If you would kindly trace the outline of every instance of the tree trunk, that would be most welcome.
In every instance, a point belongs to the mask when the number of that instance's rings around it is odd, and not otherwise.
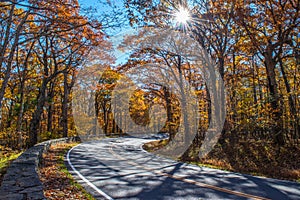
[[[273,115],[274,124],[272,132],[273,132],[275,141],[277,144],[282,145],[284,144],[284,136],[282,128],[282,119],[281,117],[282,113],[282,109],[279,104],[279,98],[278,87],[276,79],[275,68],[276,63],[273,59],[271,47],[268,46],[265,53],[264,52],[265,61],[265,65],[267,73],[268,84],[270,93],[270,103],[273,110]]]
[[[39,127],[41,119],[41,115],[43,111],[43,109],[46,99],[46,91],[48,82],[45,78],[42,83],[42,88],[41,86],[40,91],[38,97],[37,106],[33,114],[32,119],[30,123],[29,142],[29,147],[33,146],[37,143],[38,139],[37,139]]]
[[[18,144],[21,149],[22,147],[22,139],[23,141],[22,136],[22,131],[21,133],[23,119],[24,107],[24,79],[23,79],[20,84],[19,95],[20,93],[20,99],[19,104],[20,102],[20,108],[17,120],[16,130],[18,135]]]
[[[169,136],[169,141],[173,140],[175,136],[174,134],[175,134],[174,130],[172,130],[172,112],[171,97],[169,89],[167,87],[163,86],[164,98],[166,103],[167,119],[167,124],[168,128],[167,126],[168,131],[170,138]]]
[[[291,93],[291,88],[287,77],[286,74],[283,63],[281,57],[279,60],[281,72],[284,80],[284,82],[288,97],[289,109],[292,116],[293,122],[291,122],[293,126],[294,125],[296,133],[299,129],[300,131],[299,120],[299,119],[297,115],[297,111],[296,106],[295,106],[293,97]]]
[[[10,50],[9,57],[8,55],[8,60],[6,66],[6,70],[4,74],[4,78],[0,89],[0,110],[2,110],[2,102],[4,97],[5,91],[7,87],[9,79],[10,79],[12,67],[12,62],[14,57],[15,51],[18,45],[20,35],[23,28],[23,26],[27,19],[30,13],[29,9],[26,14],[19,24],[16,30],[13,44]],[[0,65],[0,69],[1,69],[4,61],[4,56],[7,49],[7,45],[6,47],[5,44],[7,37],[9,38],[9,36],[10,32],[8,32],[5,39],[4,46],[1,47]],[[8,24],[7,29],[10,29],[10,25],[9,26]],[[14,10],[13,8],[11,12],[15,11]]]
[[[62,123],[63,133],[63,137],[68,137],[68,98],[69,94],[68,83],[68,73],[66,72],[62,75],[64,75],[64,91],[62,107]]]
[[[52,133],[53,127],[53,112],[54,106],[53,106],[54,90],[54,83],[51,83],[48,99],[49,103],[48,109],[48,113],[47,117],[48,119],[47,128],[47,132],[48,132]]]
[[[35,43],[35,41],[33,41],[26,56],[25,60],[23,64],[23,72],[21,77],[20,78],[20,86],[19,90],[20,98],[19,104],[20,102],[20,109],[17,120],[16,130],[18,134],[18,143],[20,148],[24,147],[23,146],[22,130],[23,116],[25,108],[24,107],[24,103],[25,99],[24,96],[24,91],[26,78],[28,67],[28,61],[30,57],[31,53]],[[21,73],[20,67],[18,64],[18,59],[19,55],[18,54],[18,49],[17,51],[17,61],[18,73]]]

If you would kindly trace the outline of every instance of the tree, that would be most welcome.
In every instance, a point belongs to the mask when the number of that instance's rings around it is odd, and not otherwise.
[[[23,30],[24,26],[33,10],[30,9],[24,10],[16,7],[17,1],[6,1],[0,3],[1,15],[1,20],[0,22],[2,27],[0,31],[1,35],[0,58],[0,69],[3,74],[3,80],[1,84],[0,93],[0,111],[2,108],[2,103],[5,93],[6,88],[8,84],[11,74],[12,69],[12,65],[17,47],[19,43],[20,37]],[[32,2],[35,3],[35,1]]]
[[[139,25],[159,28],[164,27],[178,30],[197,40],[199,45],[207,51],[212,59],[216,61],[216,68],[228,88],[227,93],[227,113],[226,122],[223,131],[227,137],[242,137],[240,133],[253,137],[271,138],[277,145],[282,145],[289,139],[299,137],[299,128],[298,102],[299,96],[297,91],[298,73],[297,69],[299,50],[299,38],[298,34],[300,25],[299,16],[299,1],[273,1],[267,0],[258,2],[248,1],[204,1],[200,0],[178,1],[165,0],[160,2],[127,0],[125,3],[132,26]],[[185,25],[174,22],[174,15],[182,8],[189,12],[190,18]],[[211,95],[207,90],[208,114],[214,110],[210,108]],[[218,100],[225,100],[225,92],[213,97]]]
[[[53,132],[56,125],[57,121],[52,121],[57,119],[57,104],[60,97],[57,97],[59,85],[64,85],[63,92],[61,95],[61,119],[58,123],[62,125],[62,136],[68,136],[68,126],[69,98],[75,78],[77,68],[93,47],[104,44],[104,37],[101,24],[96,20],[91,20],[79,13],[80,9],[77,0],[67,1],[56,1],[50,4],[46,1],[24,1],[14,0],[0,3],[1,15],[0,21],[1,25],[0,34],[1,39],[0,56],[1,65],[0,68],[1,83],[0,94],[0,106],[2,119],[7,119],[5,129],[10,130],[9,132],[16,130],[16,134],[23,135],[23,131],[29,131],[29,146],[34,145],[38,140],[38,133],[43,132]],[[16,95],[17,87],[20,95]],[[11,94],[7,96],[9,89]],[[1,109],[4,101],[4,109]],[[16,121],[16,127],[12,124]],[[26,121],[30,121],[29,126]],[[28,118],[24,121],[24,117]],[[6,122],[1,120],[3,124]]]
[[[99,81],[96,94],[95,95],[95,102],[96,118],[99,119],[100,117],[100,123],[102,126],[105,134],[112,133],[116,132],[112,130],[116,129],[115,128],[115,124],[113,121],[113,126],[111,127],[108,125],[112,124],[112,109],[111,100],[112,92],[116,84],[116,83],[120,76],[120,74],[115,71],[111,69],[106,69],[102,75]]]
[[[268,87],[270,94],[270,101],[273,111],[274,126],[272,130],[274,134],[276,142],[280,144],[284,144],[284,136],[281,117],[283,113],[282,107],[280,101],[280,96],[276,74],[276,68],[280,65],[281,72],[285,81],[286,90],[291,91],[287,79],[282,61],[282,53],[286,45],[293,47],[292,37],[295,31],[299,31],[299,9],[300,9],[298,1],[272,1],[266,0],[255,3],[249,2],[242,4],[236,4],[236,11],[235,20],[236,24],[243,28],[247,36],[247,38],[251,43],[252,47],[258,52],[258,57],[264,64],[267,73]],[[289,105],[291,109],[295,107],[292,102],[291,96],[289,94]],[[292,110],[293,116],[296,116]]]

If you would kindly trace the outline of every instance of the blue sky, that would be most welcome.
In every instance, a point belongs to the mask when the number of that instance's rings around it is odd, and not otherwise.
[[[117,58],[116,65],[121,64],[126,62],[128,58],[128,52],[122,52],[117,49],[118,44],[123,41],[122,40],[124,34],[130,32],[130,29],[131,30],[129,26],[124,24],[119,26],[122,27],[117,29],[113,28],[107,28],[103,31],[106,33],[110,36],[110,39],[113,43],[115,47],[114,53],[116,58]],[[103,17],[103,14],[111,13],[112,9],[108,4],[109,1],[116,9],[124,10],[123,4],[123,0],[110,0],[112,1],[106,0],[78,0],[78,1],[82,8],[86,7],[90,7],[97,10],[97,11],[94,16],[99,15],[98,20],[101,20],[101,17]]]
[[[82,8],[86,8],[88,7],[94,9],[93,11],[89,11],[89,15],[90,14],[94,11],[97,11],[93,13],[95,16],[98,15],[98,20],[100,21],[102,20],[104,15],[110,15],[108,16],[113,17],[117,16],[124,21],[124,19],[125,21],[127,16],[125,12],[125,9],[123,0],[78,0],[78,1]],[[107,34],[112,35],[119,34],[120,30],[114,30],[109,28],[105,30]],[[119,26],[121,26],[123,30],[128,29],[129,25],[128,21],[126,22]]]
[[[79,4],[82,5],[88,5],[88,6],[92,5],[96,2],[98,1],[95,0],[79,0]]]

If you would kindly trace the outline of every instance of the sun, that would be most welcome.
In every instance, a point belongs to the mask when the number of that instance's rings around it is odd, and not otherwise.
[[[188,10],[189,9],[183,8],[185,7],[180,7],[178,11],[175,14],[175,18],[176,22],[182,24],[186,24],[190,19],[190,14]]]

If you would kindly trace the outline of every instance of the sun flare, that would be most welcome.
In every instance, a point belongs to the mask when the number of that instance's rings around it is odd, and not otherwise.
[[[183,24],[186,24],[190,19],[190,14],[188,10],[186,8],[180,7],[178,11],[175,14],[175,18],[176,22]]]

